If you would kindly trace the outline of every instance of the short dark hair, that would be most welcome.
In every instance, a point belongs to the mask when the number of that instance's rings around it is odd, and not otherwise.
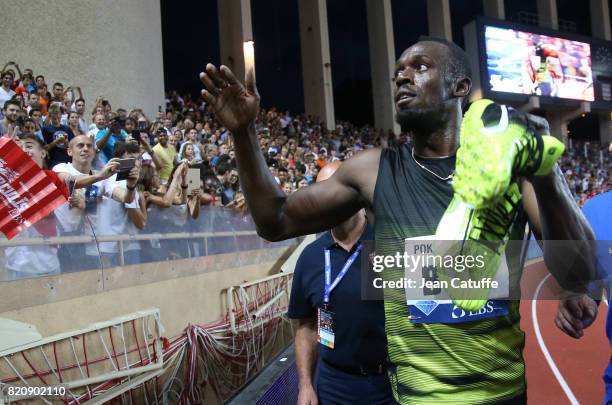
[[[64,86],[61,82],[55,82],[52,87],[53,88],[57,86],[65,87]]]
[[[45,78],[43,75],[37,75],[35,78],[35,80],[39,80],[37,79],[42,78],[44,82]]]
[[[439,43],[445,46],[449,49],[449,56],[444,71],[446,80],[454,81],[465,78],[472,80],[472,73],[470,61],[465,51],[454,43],[444,38],[425,36],[419,36],[419,42],[434,42]]]
[[[14,105],[19,107],[20,110],[22,108],[21,105],[20,101],[19,101],[15,99],[11,99],[9,100],[8,100],[4,103],[3,108],[5,110],[7,109],[9,105]]]
[[[136,143],[122,142],[118,142],[115,144],[115,148],[113,153],[113,157],[116,158],[120,158],[126,153],[133,154],[131,153],[136,153],[140,152],[140,146]]]
[[[81,101],[84,103],[85,103],[85,100],[83,98],[79,98],[75,100],[75,104]]]
[[[223,160],[218,163],[216,167],[217,172],[219,175],[223,175],[232,170],[232,166],[229,160]]]
[[[19,139],[22,140],[30,140],[35,141],[36,144],[42,149],[44,149],[44,142],[33,133],[31,132],[24,132],[19,135]]]
[[[33,115],[33,113],[37,111],[42,113],[42,110],[41,112],[40,108],[33,107],[30,109],[29,116],[32,117]]]
[[[14,74],[9,70],[5,70],[7,71],[3,71],[0,78],[3,79],[7,75],[11,76],[11,79],[14,79]]]

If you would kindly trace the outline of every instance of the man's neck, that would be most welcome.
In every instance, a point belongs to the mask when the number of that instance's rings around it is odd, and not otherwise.
[[[55,127],[59,127],[61,124],[60,120],[51,120],[51,125]]]
[[[349,252],[359,239],[363,233],[363,229],[366,223],[365,215],[361,211],[355,215],[336,227],[334,227],[331,231],[332,238],[342,247]]]
[[[72,164],[75,169],[81,173],[85,174],[89,174],[91,171],[92,163],[90,162],[81,162],[75,161],[73,158]]]
[[[443,157],[454,156],[459,146],[459,141],[460,127],[462,118],[460,106],[456,106],[458,107],[444,113],[443,126],[440,128],[425,132],[413,132],[412,140],[415,156],[426,157],[439,158]]]
[[[2,88],[7,92],[10,91],[10,85],[7,86],[3,85],[2,84]]]

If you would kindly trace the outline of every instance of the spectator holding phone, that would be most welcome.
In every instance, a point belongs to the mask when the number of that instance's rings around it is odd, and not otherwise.
[[[100,187],[100,183],[116,173],[119,165],[118,159],[111,159],[102,171],[96,172],[91,168],[95,155],[95,145],[91,137],[84,135],[79,135],[72,139],[67,148],[67,153],[72,159],[72,163],[59,163],[53,169],[62,180],[70,186],[71,200],[58,208],[55,213],[57,217],[57,226],[61,235],[92,235],[91,226],[84,215],[95,214]],[[91,256],[86,256],[83,249],[74,249],[74,245],[60,246],[59,255],[62,271],[73,271],[97,267],[98,261]]]
[[[128,134],[123,129],[125,122],[116,114],[109,119],[109,123],[107,127],[96,134],[96,145],[99,151],[99,156],[102,163],[105,164],[111,159],[114,153],[116,143],[121,142],[125,142]]]
[[[108,235],[135,234],[146,225],[147,216],[144,197],[135,190],[139,179],[142,160],[139,146],[133,143],[117,142],[114,148],[114,157],[118,159],[118,173],[96,184],[98,188],[97,213],[95,225],[96,235]],[[103,266],[107,267],[120,265],[119,242],[99,242],[99,253],[102,258]],[[140,244],[136,241],[123,242],[124,264],[135,264],[140,262]],[[98,256],[98,250],[91,246],[86,246],[86,254],[90,256]],[[124,176],[126,180],[121,180]]]
[[[54,104],[49,107],[49,113],[48,118],[50,123],[42,128],[42,133],[46,144],[45,148],[49,153],[49,162],[48,166],[51,168],[59,163],[66,163],[70,162],[70,158],[66,151],[68,143],[74,138],[74,134],[70,128],[60,123],[61,113],[60,107]]]

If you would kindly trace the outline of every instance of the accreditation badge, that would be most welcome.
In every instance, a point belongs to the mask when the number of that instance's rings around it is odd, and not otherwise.
[[[450,283],[459,283],[459,281],[440,277],[435,266],[430,264],[437,261],[431,258],[436,255],[433,247],[435,236],[431,235],[405,239],[405,245],[404,282],[409,319],[411,323],[460,323],[507,315],[508,311],[509,283],[509,272],[505,253],[501,258],[498,270],[492,279],[481,281],[484,289],[488,288],[488,298],[483,307],[475,311],[467,311],[455,304],[448,292]]]
[[[317,342],[331,349],[334,349],[335,339],[334,313],[326,309],[318,307],[317,324],[318,324],[317,331]]]

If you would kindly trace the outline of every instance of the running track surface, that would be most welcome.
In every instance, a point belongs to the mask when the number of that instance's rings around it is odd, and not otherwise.
[[[526,374],[529,404],[549,404],[553,405],[570,404],[603,404],[604,390],[602,374],[610,358],[610,346],[605,335],[605,323],[607,306],[603,301],[600,305],[598,316],[593,325],[586,329],[583,338],[576,340],[566,335],[557,328],[554,322],[559,301],[547,299],[532,300],[525,297],[533,297],[540,285],[538,297],[546,296],[546,291],[555,286],[554,278],[550,277],[543,262],[537,261],[526,265],[521,283],[524,298],[521,302],[521,327],[525,333],[525,350]],[[540,340],[537,335],[537,328],[540,333]]]

